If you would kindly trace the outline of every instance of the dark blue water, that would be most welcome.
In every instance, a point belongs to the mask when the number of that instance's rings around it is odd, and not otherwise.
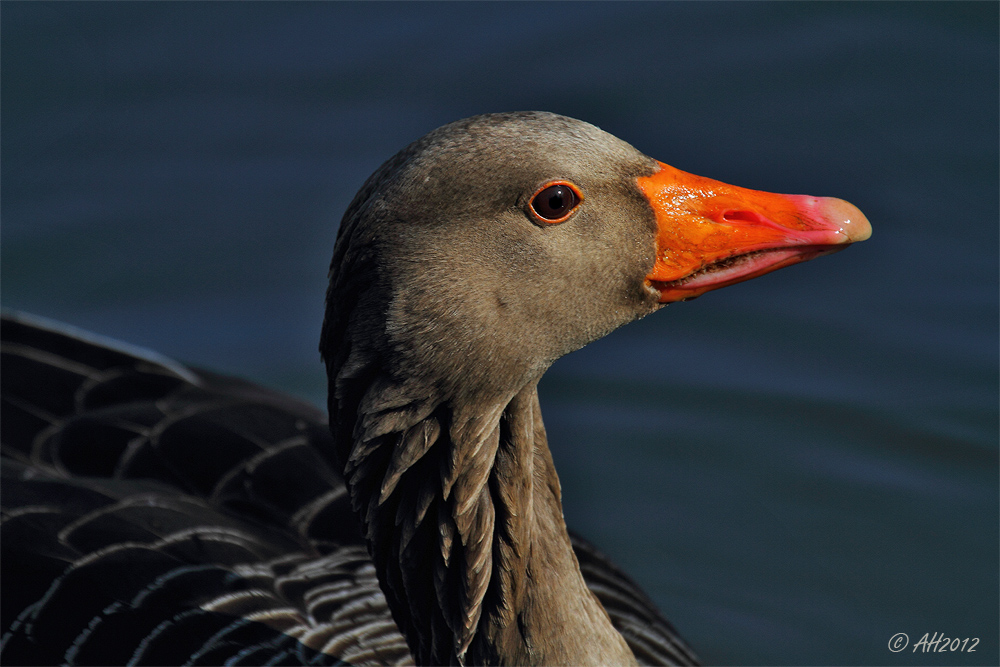
[[[564,487],[567,519],[627,567],[709,662],[759,664],[998,664],[998,60],[996,3],[570,4],[2,4],[2,22],[2,305],[61,319],[195,363],[252,378],[322,402],[325,383],[315,350],[329,257],[341,212],[366,176],[397,149],[439,124],[479,112],[541,108],[588,120],[681,169],[753,188],[844,197],[866,212],[876,230],[871,240],[838,254],[669,308],[557,363],[542,383],[543,408]],[[888,640],[898,632],[981,638],[976,653],[890,653]]]

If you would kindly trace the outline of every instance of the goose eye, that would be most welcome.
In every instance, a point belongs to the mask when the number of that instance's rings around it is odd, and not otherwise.
[[[547,223],[560,223],[567,219],[579,204],[582,199],[575,187],[568,183],[562,182],[556,182],[542,187],[532,198],[530,202],[531,210],[538,218]]]

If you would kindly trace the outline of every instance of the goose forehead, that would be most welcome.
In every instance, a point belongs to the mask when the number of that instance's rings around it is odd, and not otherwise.
[[[412,159],[407,162],[406,171],[415,170],[429,176],[436,172],[447,172],[453,178],[476,177],[483,168],[494,170],[501,168],[505,180],[516,179],[518,175],[533,176],[539,172],[561,173],[582,178],[618,175],[625,169],[630,172],[651,164],[652,160],[627,143],[587,123],[558,116],[541,114],[525,117],[518,115],[493,115],[473,118],[471,123],[464,122],[454,123],[431,133],[411,146]],[[494,171],[490,173],[495,181],[499,172]]]

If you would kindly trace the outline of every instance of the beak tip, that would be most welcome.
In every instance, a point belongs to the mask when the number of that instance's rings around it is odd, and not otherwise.
[[[871,237],[872,229],[869,220],[856,206],[844,200],[835,198],[828,198],[825,203],[825,216],[829,222],[837,226],[842,234],[846,237],[844,243],[852,243],[866,240]]]

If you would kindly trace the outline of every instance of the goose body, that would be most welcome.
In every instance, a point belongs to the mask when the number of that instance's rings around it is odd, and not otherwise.
[[[633,582],[563,523],[558,479],[547,447],[536,384],[554,359],[662,306],[841,248],[870,234],[866,218],[846,201],[756,193],[692,176],[663,165],[589,124],[551,114],[529,112],[475,117],[444,126],[405,148],[368,179],[345,213],[335,249],[320,349],[329,377],[328,415],[292,398],[30,317],[11,315],[3,320],[2,657],[5,664],[321,664],[345,662],[381,664],[693,664],[696,657]]]

